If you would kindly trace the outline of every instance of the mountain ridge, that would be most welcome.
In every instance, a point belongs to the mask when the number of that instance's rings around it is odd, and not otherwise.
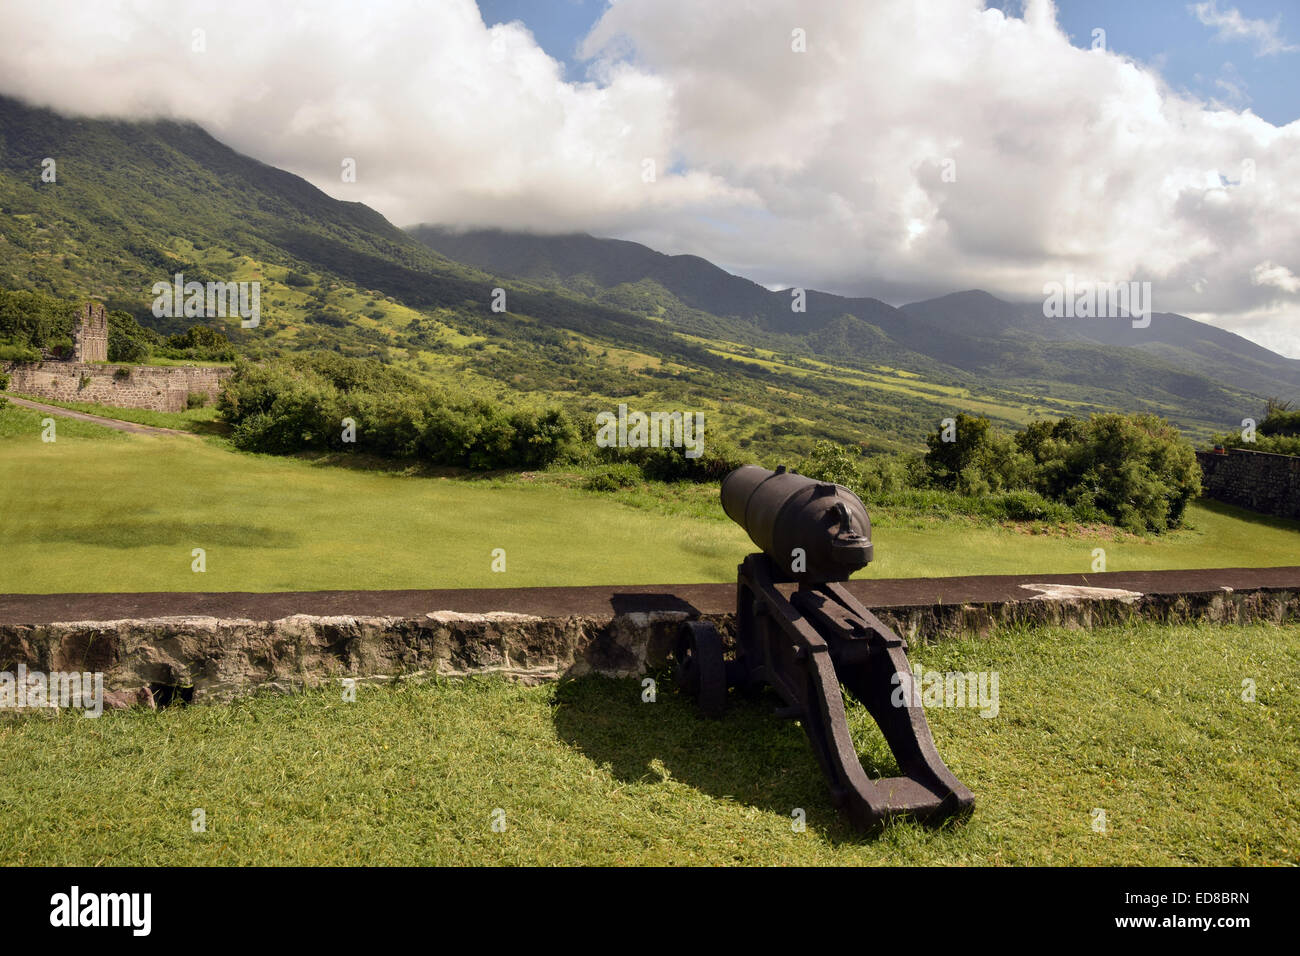
[[[1006,300],[980,289],[963,290],[895,307],[871,297],[850,297],[806,288],[807,319],[790,310],[790,290],[770,290],[692,254],[669,255],[628,240],[598,238],[586,233],[543,234],[494,229],[456,230],[424,223],[407,229],[417,239],[453,260],[523,278],[562,282],[587,276],[605,287],[648,278],[659,282],[686,304],[709,312],[762,321],[773,331],[818,331],[845,313],[876,326],[907,347],[946,361],[974,356],[994,357],[969,337],[984,339],[1014,331],[1060,340],[1145,349],[1168,359],[1188,361],[1196,371],[1209,374],[1226,358],[1246,364],[1246,377],[1256,390],[1284,387],[1300,389],[1300,360],[1282,356],[1236,333],[1174,313],[1153,313],[1150,329],[1137,330],[1125,319],[1052,319],[1044,316],[1040,304]],[[963,337],[937,355],[924,348],[935,328]],[[906,322],[901,315],[926,322],[924,331]],[[983,327],[972,329],[969,316],[983,316]],[[1200,338],[1214,347],[1189,348]],[[708,288],[700,288],[700,277],[707,277]],[[1197,354],[1195,362],[1179,351]]]
[[[1179,343],[1168,343],[1164,355],[1086,341],[1064,343],[1014,328],[990,336],[913,305],[912,314],[877,300],[808,291],[806,313],[791,312],[789,292],[773,292],[695,256],[669,256],[628,241],[577,237],[557,260],[554,245],[510,238],[507,256],[498,257],[489,241],[478,251],[436,249],[363,204],[338,201],[296,175],[235,152],[192,122],[71,119],[0,96],[0,285],[76,297],[97,295],[165,332],[179,323],[150,315],[150,286],[180,270],[192,279],[261,280],[264,323],[255,331],[226,322],[226,332],[254,360],[301,349],[325,349],[400,365],[448,387],[517,400],[558,400],[585,413],[633,396],[650,407],[709,407],[742,445],[796,451],[823,437],[875,447],[918,447],[940,418],[966,409],[1014,426],[1038,416],[1121,409],[1161,413],[1202,435],[1230,426],[1261,403],[1260,396],[1178,365]],[[40,182],[41,158],[59,157],[57,184]],[[497,287],[505,291],[509,309],[499,313],[490,306]]]

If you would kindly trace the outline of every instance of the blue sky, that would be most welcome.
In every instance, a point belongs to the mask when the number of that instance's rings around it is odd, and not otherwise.
[[[1248,108],[1275,126],[1300,119],[1300,0],[1218,0],[1204,15],[1212,22],[1236,10],[1243,20],[1271,22],[1280,18],[1276,34],[1282,44],[1298,48],[1290,51],[1264,52],[1268,45],[1253,37],[1220,37],[1221,27],[1202,23],[1192,3],[1175,0],[1057,0],[1058,20],[1077,47],[1091,47],[1094,29],[1104,29],[1107,48],[1156,68],[1174,88],[1237,110]],[[576,55],[577,46],[606,8],[606,0],[477,0],[486,25],[520,20],[531,30],[539,45],[552,57],[565,63],[567,79],[581,80],[587,67]],[[1023,8],[1020,0],[989,3],[1015,16]]]

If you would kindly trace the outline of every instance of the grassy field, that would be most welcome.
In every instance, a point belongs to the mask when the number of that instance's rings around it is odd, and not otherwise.
[[[127,422],[206,434],[223,432],[229,428],[217,419],[218,409],[213,405],[176,412],[163,412],[150,409],[112,407],[94,403],[61,401],[40,396],[13,392],[14,395],[44,404]],[[60,418],[60,422],[68,420]]]
[[[877,864],[922,865],[1019,864],[1296,864],[1300,859],[1300,627],[1142,627],[1129,629],[1007,631],[985,639],[942,642],[913,650],[912,659],[928,669],[998,672],[998,716],[988,719],[974,709],[930,707],[927,712],[941,755],[978,801],[972,819],[937,831],[903,823],[870,840],[850,830],[832,810],[821,775],[799,726],[772,716],[772,701],[734,702],[722,721],[702,720],[662,674],[657,702],[642,703],[639,681],[590,678],[529,688],[488,679],[359,688],[354,704],[334,690],[247,699],[232,705],[109,713],[94,721],[70,713],[0,719],[0,858],[11,864]],[[849,709],[864,766],[873,777],[897,771],[865,709]],[[791,827],[796,807],[807,813],[804,833]],[[191,828],[197,808],[204,811],[205,833]],[[1242,700],[1247,678],[1257,687],[1255,701]]]
[[[736,562],[753,547],[741,530],[723,517],[713,487],[650,486],[603,494],[583,490],[578,476],[545,474],[472,479],[349,468],[320,462],[231,452],[220,440],[126,435],[60,417],[56,442],[40,441],[42,414],[10,406],[0,416],[0,592],[355,589],[678,583],[733,580]],[[1105,549],[1108,570],[1285,565],[1300,563],[1300,526],[1212,504],[1194,505],[1187,530],[1140,538],[1103,527],[1067,533],[1029,526],[1005,527],[968,520],[874,513],[877,557],[866,576],[895,577],[1024,572],[1089,572],[1095,547]],[[506,550],[506,572],[492,571],[493,550]],[[193,549],[205,551],[206,572],[192,571]]]

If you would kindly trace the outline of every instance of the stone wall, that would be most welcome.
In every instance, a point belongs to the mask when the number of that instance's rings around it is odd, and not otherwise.
[[[193,392],[205,394],[209,404],[216,399],[222,383],[233,371],[228,368],[185,366],[144,366],[55,362],[9,363],[3,368],[11,377],[9,392],[70,402],[86,402],[124,408],[138,408],[169,412],[181,411],[186,408],[188,395]]]
[[[30,671],[102,671],[108,706],[127,706],[154,689],[186,688],[194,701],[223,701],[262,690],[288,692],[351,678],[363,683],[492,673],[527,682],[595,674],[626,677],[663,667],[681,621],[698,616],[731,634],[735,614],[656,610],[547,616],[500,611],[477,613],[444,610],[398,616],[294,614],[273,620],[199,615],[21,623],[0,618],[0,671],[13,671],[20,662]],[[1157,593],[1053,583],[1019,585],[1015,599],[940,604],[916,603],[874,608],[881,620],[910,642],[987,634],[1002,627],[1036,625],[1087,627],[1138,622],[1290,623],[1300,621],[1300,573],[1286,573],[1296,583],[1236,589],[1224,586]],[[517,595],[500,596],[502,603],[518,602]]]
[[[1300,457],[1281,455],[1234,448],[1221,455],[1211,452],[1197,452],[1203,475],[1204,494],[1211,498],[1273,516],[1300,519]]]

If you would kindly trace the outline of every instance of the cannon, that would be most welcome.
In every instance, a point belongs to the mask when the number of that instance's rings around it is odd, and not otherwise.
[[[730,472],[721,483],[724,512],[747,532],[761,552],[746,556],[738,568],[736,642],[730,657],[720,633],[705,621],[683,622],[673,652],[676,681],[707,716],[722,716],[731,687],[750,694],[769,686],[785,704],[777,713],[799,721],[829,782],[832,801],[861,829],[873,830],[898,817],[934,824],[971,813],[975,798],[940,759],[914,687],[904,641],[852,596],[843,583],[874,558],[869,515],[860,500],[849,489],[785,470],[747,465]],[[871,780],[863,770],[848,729],[841,685],[863,704],[879,726],[903,776]]]

